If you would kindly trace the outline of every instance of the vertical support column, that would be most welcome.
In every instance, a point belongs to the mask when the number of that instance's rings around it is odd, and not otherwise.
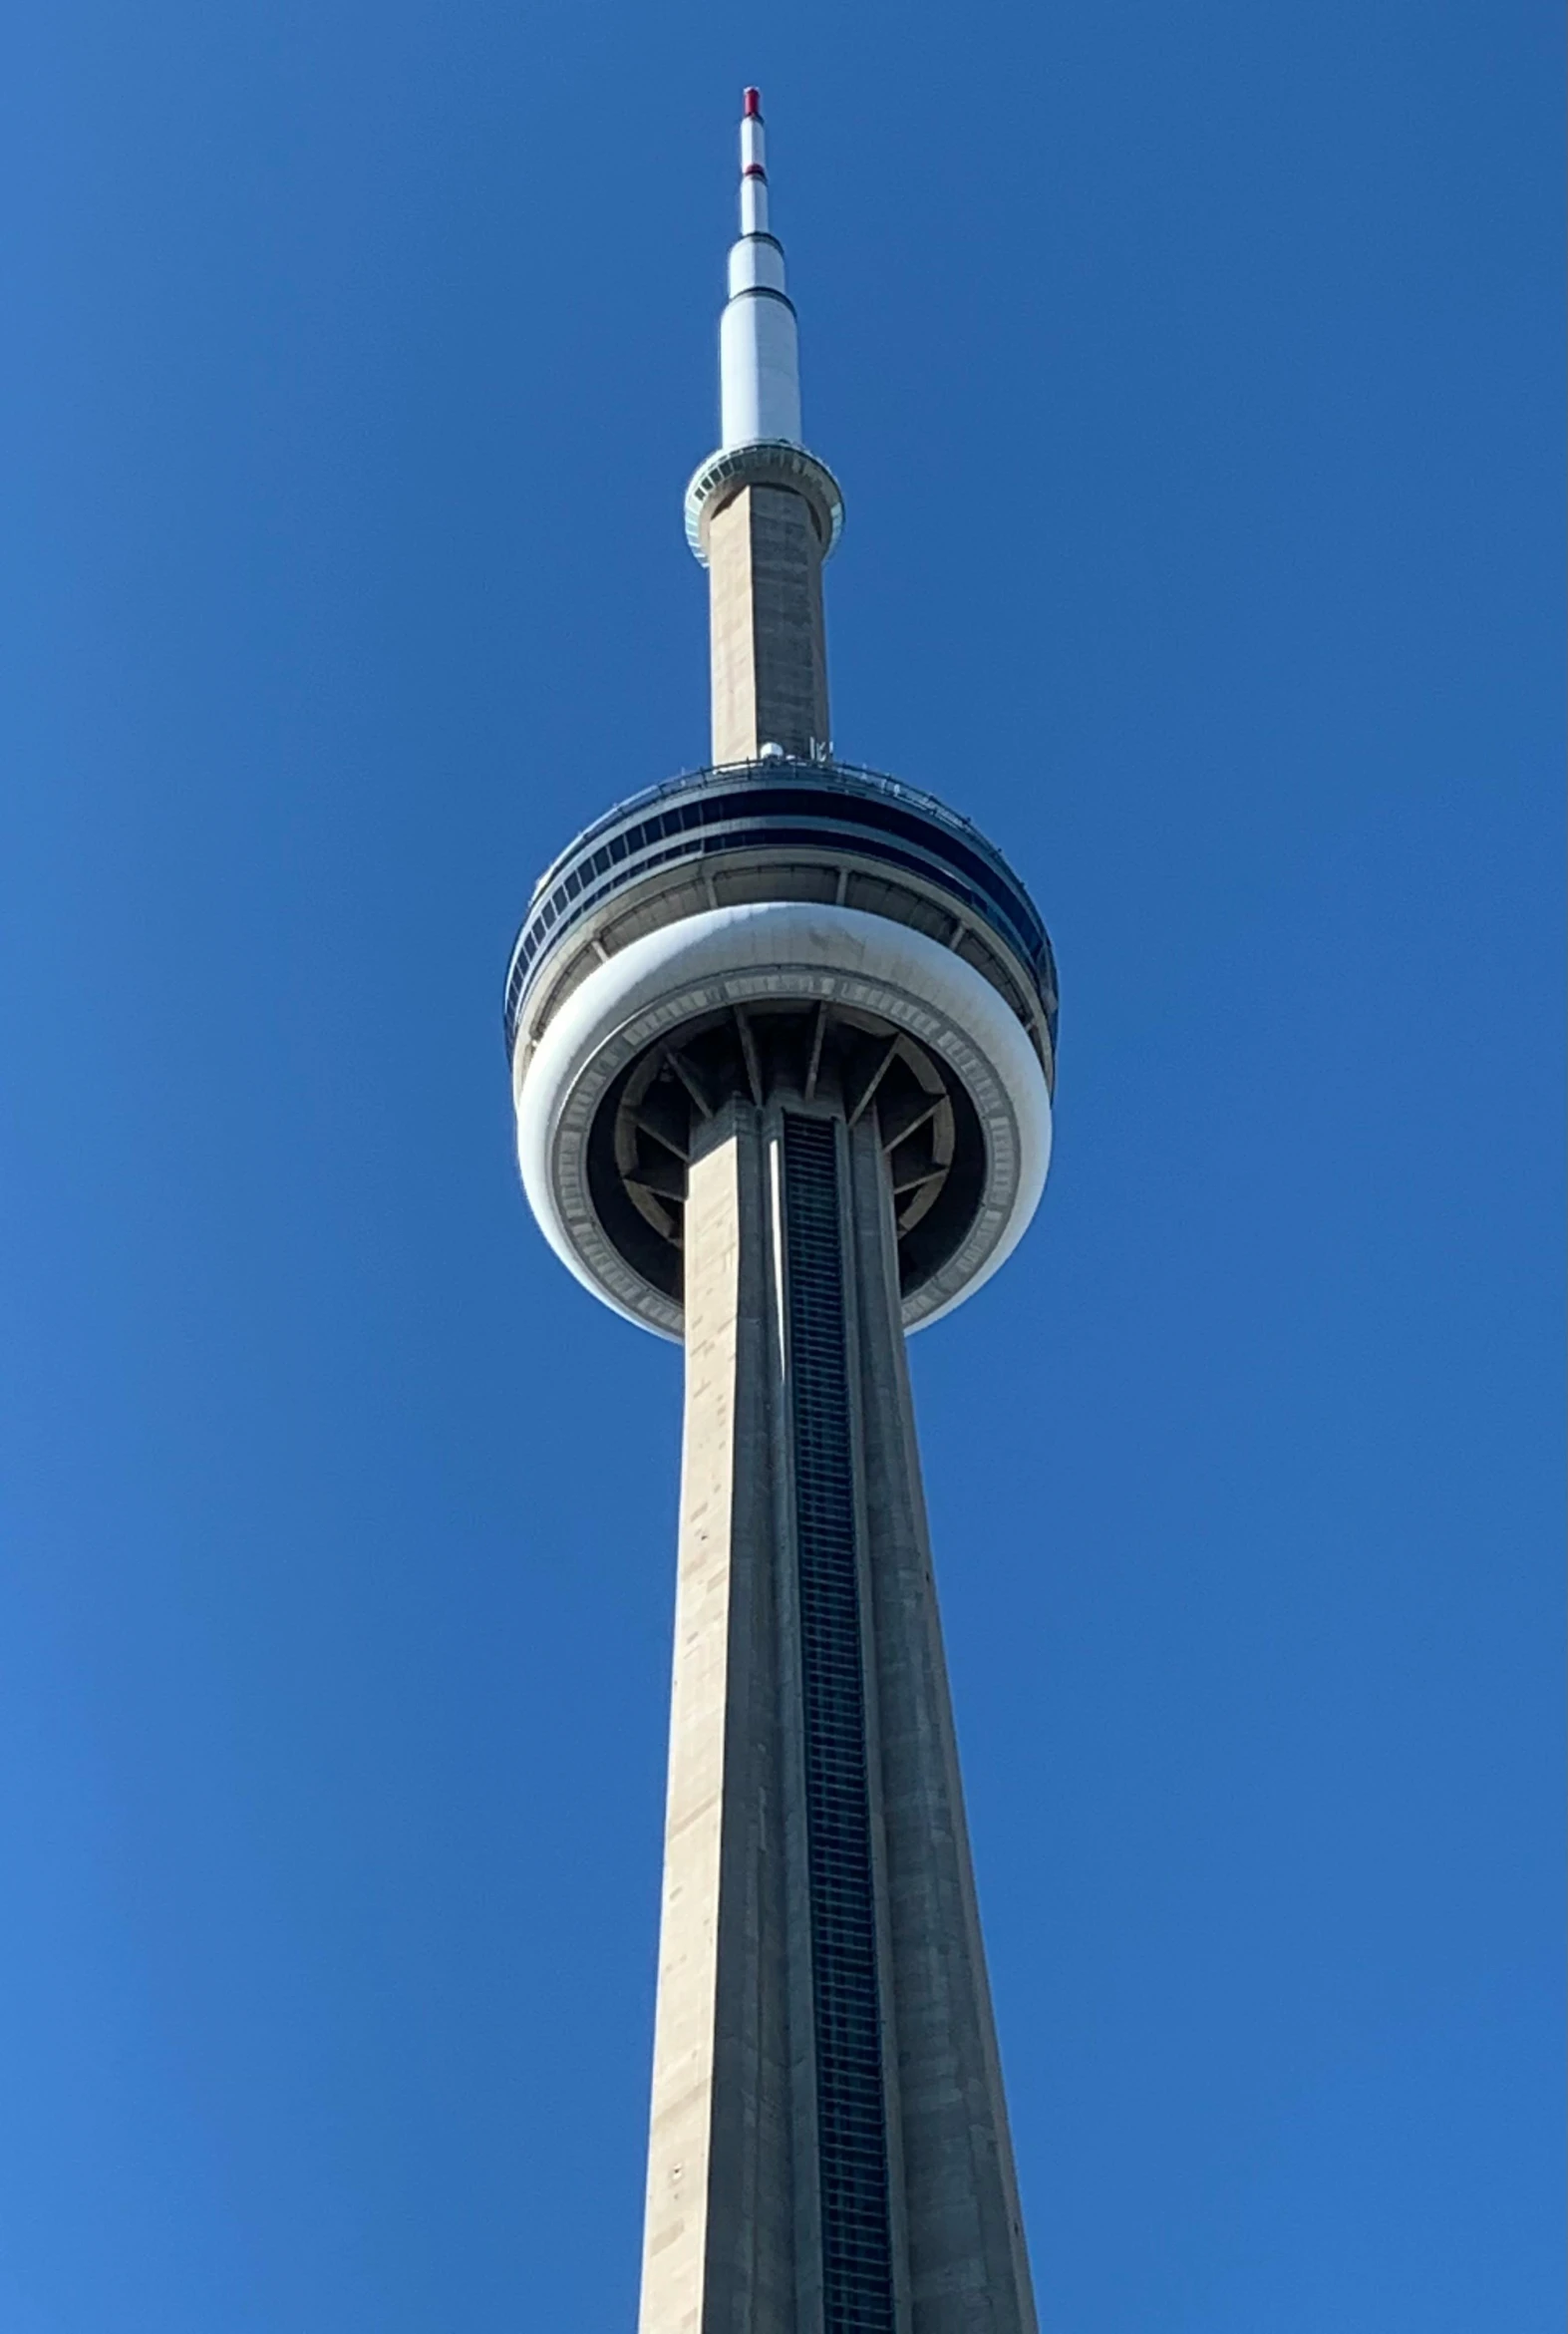
[[[850,1134],[851,1208],[868,1562],[874,1635],[879,1780],[891,1966],[890,2013],[897,2057],[895,2153],[899,2164],[910,2298],[910,2334],[1036,2334],[1036,2319],[977,1905],[931,1558],[898,1294],[890,1183],[871,1113]]]
[[[713,761],[718,764],[756,760],[764,744],[777,744],[792,757],[809,760],[814,748],[825,749],[829,738],[820,546],[810,508],[802,497],[784,487],[745,486],[710,520],[708,539],[712,665]]]
[[[711,1123],[691,1167],[686,1217],[687,1384],[664,1876],[640,2334],[797,2334],[791,2080],[779,1662],[775,1445],[778,1415],[777,1326],[769,1303],[767,1182],[759,1113],[734,1104]]]

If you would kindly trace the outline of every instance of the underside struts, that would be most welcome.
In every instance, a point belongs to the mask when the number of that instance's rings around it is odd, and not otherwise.
[[[986,1143],[973,1104],[950,1066],[916,1039],[876,1016],[821,1000],[731,1007],[707,1014],[648,1048],[610,1088],[597,1113],[590,1148],[589,1175],[594,1207],[619,1250],[654,1287],[681,1299],[688,1167],[708,1125],[729,1101],[797,1100],[841,1111],[850,1127],[869,1117],[877,1130],[891,1179],[901,1286],[917,1286],[945,1263],[972,1224],[986,1172]]]

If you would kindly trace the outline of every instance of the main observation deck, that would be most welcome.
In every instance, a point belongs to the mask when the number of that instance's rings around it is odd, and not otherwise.
[[[782,757],[685,773],[626,800],[583,832],[540,877],[508,963],[503,1030],[509,1059],[523,1035],[529,1049],[578,979],[617,947],[681,915],[744,901],[794,899],[859,908],[925,932],[973,965],[1002,994],[1028,1032],[1053,1087],[1058,1006],[1057,972],[1045,926],[1020,880],[979,830],[932,796],[875,771],[833,762],[803,762]]]
[[[518,1102],[520,1156],[532,1198],[560,1252],[612,1304],[667,1334],[681,1334],[686,1179],[700,1125],[730,1101],[785,1096],[840,1110],[850,1124],[872,1110],[890,1168],[901,1295],[909,1327],[945,1308],[998,1262],[1032,1208],[1044,1167],[1057,1033],[1057,975],[1046,930],[1021,881],[980,832],[933,797],[870,770],[774,753],[681,776],[627,800],[584,832],[540,878],[512,954],[505,989],[505,1032]]]

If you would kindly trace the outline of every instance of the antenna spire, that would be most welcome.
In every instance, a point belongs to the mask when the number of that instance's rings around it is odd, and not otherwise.
[[[801,445],[801,429],[796,319],[786,294],[784,252],[770,228],[765,133],[760,91],[749,86],[744,93],[740,137],[740,236],[730,251],[729,300],[721,322],[721,441],[725,450],[764,441]]]

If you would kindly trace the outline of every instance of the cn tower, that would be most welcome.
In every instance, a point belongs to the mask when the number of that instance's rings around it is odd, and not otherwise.
[[[614,1310],[685,1347],[685,1407],[667,1813],[640,2334],[1027,2334],[1036,2323],[969,1851],[911,1406],[904,1337],[966,1299],[1013,1251],[1041,1198],[1050,1149],[1058,984],[1046,931],[1022,883],[974,826],[929,795],[836,758],[831,743],[821,577],[844,516],[838,483],[802,440],[795,314],[770,212],[761,100],[748,89],[741,129],[740,222],[721,327],[721,443],[686,489],[686,536],[710,578],[712,761],[620,804],[575,839],[538,882],[509,965],[504,1005],[522,1182],[540,1228],[567,1268]]]

